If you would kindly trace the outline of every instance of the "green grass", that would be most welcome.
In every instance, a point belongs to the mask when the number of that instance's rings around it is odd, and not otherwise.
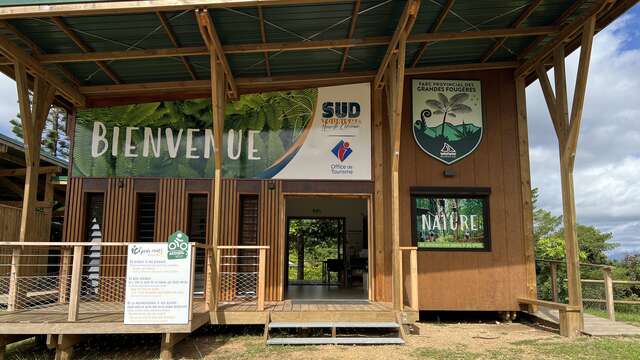
[[[616,321],[620,321],[628,323],[632,325],[640,326],[640,312],[626,312],[616,311],[615,313]],[[604,318],[608,318],[608,314],[605,310],[589,308],[585,308],[585,312],[589,314]]]

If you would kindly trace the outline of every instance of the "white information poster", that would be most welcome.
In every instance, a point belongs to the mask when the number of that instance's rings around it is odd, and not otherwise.
[[[186,248],[186,257],[169,258],[167,243],[133,243],[128,246],[128,254],[124,321],[125,325],[141,324],[189,324],[189,306],[191,283],[191,246]]]

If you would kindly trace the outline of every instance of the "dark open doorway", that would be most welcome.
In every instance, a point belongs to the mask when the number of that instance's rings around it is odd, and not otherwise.
[[[285,264],[286,298],[298,301],[321,301],[356,300],[361,301],[367,299],[368,258],[367,233],[367,203],[365,199],[317,198],[287,198],[287,213],[286,234],[287,244]]]

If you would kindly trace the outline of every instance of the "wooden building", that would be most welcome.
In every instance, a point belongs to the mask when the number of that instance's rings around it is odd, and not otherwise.
[[[62,356],[67,356],[79,329],[84,333],[163,333],[163,357],[183,335],[206,323],[265,324],[267,329],[286,323],[332,322],[335,336],[336,322],[389,322],[401,325],[417,321],[419,311],[498,311],[509,314],[548,305],[561,309],[563,335],[574,336],[580,332],[582,303],[579,278],[572,174],[593,36],[637,2],[625,0],[582,1],[560,0],[502,1],[265,0],[133,1],[6,1],[0,8],[0,70],[16,80],[28,149],[23,214],[34,212],[34,175],[39,171],[37,138],[50,103],[66,106],[75,120],[74,149],[66,201],[64,243],[29,244],[21,232],[18,243],[1,243],[12,259],[4,276],[11,311],[28,302],[19,289],[20,251],[30,247],[56,247],[62,250],[54,303],[38,303],[39,308],[58,307],[45,326],[28,312],[0,314],[1,331],[6,342],[18,335],[45,333]],[[525,92],[525,86],[539,78],[560,143],[565,230],[569,287],[569,305],[537,301]],[[125,267],[123,245],[143,241],[163,242],[178,229],[190,236],[202,263],[195,266],[192,314],[188,325],[124,325],[122,321]],[[261,144],[240,146],[236,157],[233,143],[279,126],[270,124],[268,110],[238,114],[253,93],[272,106],[288,96],[312,99],[306,117],[314,120],[288,143],[258,170],[245,168],[260,156]],[[304,271],[291,257],[303,261],[290,225],[297,219],[336,219],[337,262],[324,261],[322,284],[295,289],[303,277],[292,278],[292,268]],[[101,294],[99,300],[83,298],[83,248],[103,247]],[[196,99],[205,99],[211,116],[193,120],[209,128],[182,123],[171,131],[159,114],[189,104],[188,116],[204,111]],[[564,56],[580,47],[580,63],[573,102],[567,101]],[[350,135],[340,134],[322,151],[307,145],[337,123]],[[193,174],[183,169],[197,149],[204,150],[202,167]],[[168,162],[143,164],[140,158],[175,148]],[[136,131],[152,143],[166,133],[167,147],[131,142]],[[342,287],[362,290],[329,294],[333,268]],[[176,133],[185,134],[186,149],[184,159],[176,159]],[[554,92],[545,70],[554,67]],[[242,283],[241,272],[258,274]],[[297,171],[285,172],[298,158]],[[101,156],[111,156],[105,165],[97,162]],[[151,113],[143,122],[142,105]],[[23,215],[23,232],[29,216]],[[28,107],[29,89],[34,98]]]

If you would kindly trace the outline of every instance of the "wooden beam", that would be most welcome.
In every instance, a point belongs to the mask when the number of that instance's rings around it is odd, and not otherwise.
[[[543,62],[553,51],[556,47],[563,46],[565,41],[576,32],[582,29],[583,25],[592,17],[596,17],[599,12],[608,4],[608,0],[602,0],[597,3],[585,14],[579,17],[571,23],[563,28],[558,34],[533,57],[529,59],[518,68],[515,72],[515,77],[527,76],[538,64]]]
[[[393,55],[397,52],[400,39],[402,39],[406,46],[406,40],[411,31],[417,17],[420,4],[420,0],[408,0],[402,14],[399,20],[393,35],[387,47],[387,49],[381,64],[378,69],[374,82],[374,87],[380,88],[384,85],[382,81]]]
[[[228,61],[212,20],[207,10],[205,9],[198,9],[196,12],[196,16],[201,34],[205,43],[210,50],[210,54],[215,54],[216,57],[210,59],[210,61],[216,62],[220,62],[221,66],[225,73],[225,78],[229,86],[230,98],[238,98],[238,92],[236,83]]]
[[[263,11],[261,6],[257,7],[259,23],[259,27],[261,38],[262,43],[267,43],[267,41]],[[269,58],[269,54],[266,50],[264,53],[264,58],[266,74],[267,76],[271,76],[271,67]]]
[[[0,7],[0,19],[7,18],[22,18],[56,16],[72,16],[106,14],[139,13],[158,11],[175,11],[188,10],[199,7],[214,8],[222,8],[266,6],[276,6],[300,4],[332,4],[349,1],[347,0],[152,0],[141,0],[127,1],[116,0],[88,3],[84,2],[80,3],[36,5],[24,5]]]
[[[75,31],[68,26],[64,20],[58,17],[52,17],[51,19],[61,31],[63,31],[80,49],[84,53],[89,53],[94,52],[94,49],[84,42],[84,40],[79,37]],[[102,61],[96,61],[96,65],[116,84],[120,84],[122,82],[117,75],[110,69],[108,65]]]
[[[158,101],[157,99],[169,99],[176,96],[176,92],[187,93],[191,94],[195,97],[205,97],[210,96],[211,84],[209,80],[199,80],[195,81],[182,81],[113,85],[84,86],[79,89],[87,97],[92,105],[96,100],[105,106],[109,104],[108,99],[120,97],[124,100],[120,104],[135,102],[135,96],[157,96],[156,100],[151,99],[150,101]],[[361,71],[363,72],[324,73],[301,75],[289,75],[266,77],[238,77],[236,80],[240,94],[266,90],[270,90],[302,88],[312,86],[327,86],[372,81],[377,73],[371,71]],[[470,71],[482,71],[500,69],[515,69],[519,64],[515,62],[490,62],[482,64],[478,63],[428,66],[406,69],[405,74],[410,75],[421,75]]]
[[[169,21],[162,12],[157,11],[156,14],[167,36],[172,44],[173,44],[174,48],[180,48],[180,44],[173,30]],[[193,67],[185,56],[180,56],[180,59],[184,66],[187,71],[193,80],[197,80],[197,77],[193,68]]]
[[[518,17],[511,25],[512,28],[519,28],[530,16],[538,7],[543,0],[533,0],[523,11]],[[502,45],[506,42],[507,38],[500,38],[483,56],[480,62],[484,62],[488,61]]]
[[[537,64],[536,71],[543,93],[550,115],[556,134],[562,133],[562,126],[560,122],[557,118],[557,113],[556,98],[547,75],[546,68],[541,64]]]
[[[595,31],[595,23],[596,21],[595,16],[584,24],[582,36],[579,63],[571,110],[568,137],[566,147],[566,151],[573,152],[571,155],[570,168],[573,169],[575,157],[575,150],[577,147],[578,136],[583,112],[586,89],[591,54],[593,38]]]
[[[66,97],[69,101],[78,106],[83,106],[85,100],[83,95],[81,95],[76,86],[65,82],[61,80],[42,65],[38,60],[24,52],[21,48],[16,45],[4,35],[0,35],[0,50],[6,57],[11,59],[15,63],[20,63],[30,70],[37,76],[42,78],[57,89],[62,95]]]
[[[355,31],[360,10],[361,2],[360,0],[355,0],[351,17],[351,21],[349,30],[347,35],[347,39],[353,38]],[[349,48],[344,48],[343,54],[339,71],[342,72],[344,71],[348,60]]]
[[[0,177],[24,176],[26,175],[27,168],[22,168],[18,169],[0,169]],[[38,169],[39,174],[43,174],[58,173],[62,171],[62,168],[58,166],[45,166]]]
[[[124,60],[137,60],[157,58],[192,56],[200,56],[209,55],[208,47],[180,47],[176,48],[146,49],[84,53],[48,54],[41,55],[38,59],[43,64],[86,62]],[[238,54],[329,49],[375,46],[387,46],[391,40],[391,36],[373,37],[303,41],[283,42],[266,42],[246,44],[226,45],[222,48],[226,54]],[[517,37],[557,33],[560,28],[551,26],[510,29],[500,29],[458,32],[429,33],[413,35],[407,39],[407,43],[482,39],[498,37]]]
[[[442,9],[440,13],[428,33],[436,33],[439,29],[443,23],[449,13],[455,2],[455,0],[447,0],[447,2]],[[426,41],[421,44],[420,48],[417,52],[411,65],[412,68],[416,66],[422,57],[428,46],[429,41]]]

